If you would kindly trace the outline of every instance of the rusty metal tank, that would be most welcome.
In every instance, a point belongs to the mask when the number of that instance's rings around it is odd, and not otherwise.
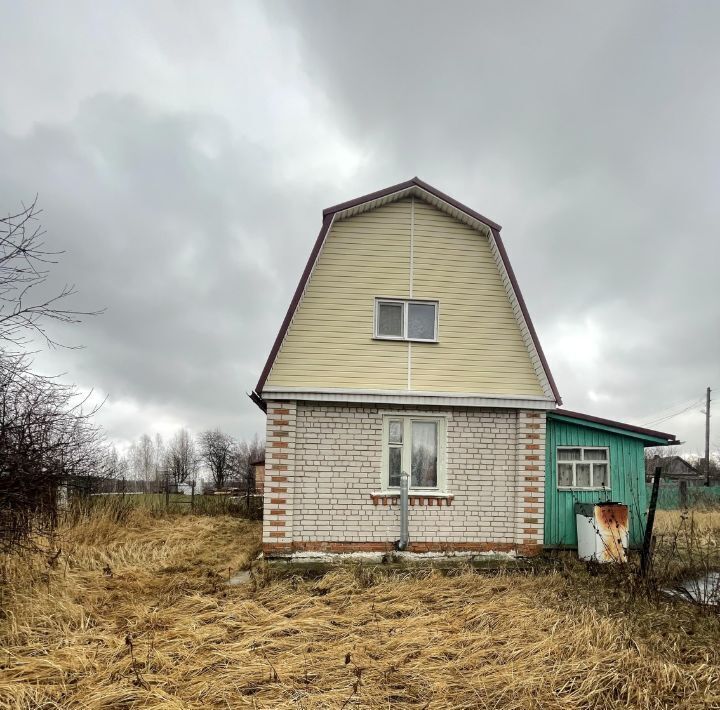
[[[601,502],[599,503],[576,503],[575,508],[578,542],[578,554],[581,559],[602,562],[627,562],[627,557],[629,526],[629,514],[627,505],[615,502]]]

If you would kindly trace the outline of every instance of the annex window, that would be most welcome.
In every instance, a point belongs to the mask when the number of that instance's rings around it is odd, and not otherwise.
[[[399,488],[401,472],[408,472],[410,489],[417,491],[435,491],[443,489],[445,484],[445,451],[446,421],[444,417],[406,416],[386,416],[383,425],[383,489]]]
[[[557,486],[561,489],[610,489],[609,449],[603,447],[557,447]]]
[[[398,299],[376,299],[375,306],[375,325],[374,334],[375,338],[429,342],[436,342],[438,326],[438,303],[434,301],[402,300]]]

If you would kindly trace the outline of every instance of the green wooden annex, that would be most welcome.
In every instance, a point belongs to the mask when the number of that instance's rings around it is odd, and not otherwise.
[[[629,509],[631,547],[639,547],[642,542],[647,510],[647,496],[645,478],[644,447],[677,444],[674,435],[559,409],[547,413],[546,444],[546,467],[544,505],[544,545],[552,548],[577,547],[577,537],[574,504],[578,502],[588,503],[612,501],[627,504]]]

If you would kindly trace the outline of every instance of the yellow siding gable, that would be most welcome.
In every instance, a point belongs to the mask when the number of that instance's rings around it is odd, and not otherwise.
[[[333,223],[265,387],[373,390],[539,396],[544,395],[486,236],[414,196]],[[436,299],[439,303],[438,343],[413,343],[373,339],[374,299],[379,296]]]

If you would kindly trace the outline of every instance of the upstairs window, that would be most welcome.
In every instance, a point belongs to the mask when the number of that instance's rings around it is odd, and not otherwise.
[[[601,447],[557,447],[557,486],[561,489],[579,489],[602,490],[610,488],[609,452],[607,448]]]
[[[376,299],[375,306],[375,338],[383,339],[402,340],[425,342],[437,342],[438,306],[437,301],[428,301],[389,299]]]

